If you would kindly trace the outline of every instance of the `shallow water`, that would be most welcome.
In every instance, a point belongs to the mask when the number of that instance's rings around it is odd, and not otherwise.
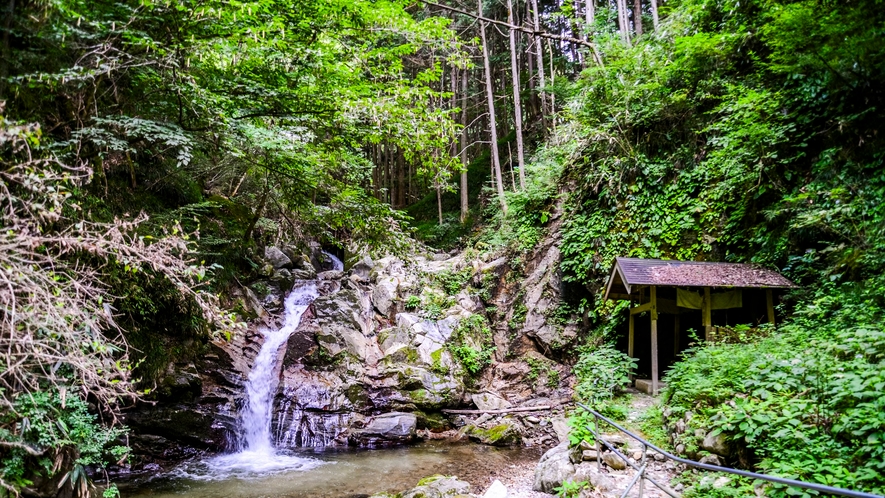
[[[284,456],[283,469],[274,469],[238,471],[234,466],[225,477],[218,473],[219,463],[195,462],[187,463],[169,473],[131,484],[123,489],[123,496],[209,498],[305,498],[310,497],[331,498],[362,497],[381,492],[400,492],[414,487],[421,478],[436,474],[454,475],[471,483],[474,491],[480,491],[489,485],[495,477],[509,467],[537,460],[539,453],[534,450],[497,448],[465,443],[430,442],[408,447],[371,450],[340,450],[306,451]],[[296,459],[300,460],[301,468],[292,467]]]

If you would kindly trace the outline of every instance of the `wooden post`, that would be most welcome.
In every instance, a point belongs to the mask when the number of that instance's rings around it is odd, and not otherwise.
[[[657,395],[658,389],[658,348],[657,325],[658,316],[656,306],[656,286],[650,287],[651,309],[651,352],[652,386],[652,396]]]
[[[705,341],[709,341],[711,333],[712,328],[711,309],[711,295],[709,286],[704,288],[703,311],[703,325],[705,329]]]
[[[775,325],[775,319],[774,306],[773,293],[771,289],[766,289],[767,312],[768,318],[768,322],[773,325]]]
[[[634,319],[634,315],[631,310],[629,317],[629,325],[628,348],[628,356],[632,358],[634,357],[634,325],[635,321]],[[633,375],[631,374],[630,378],[632,381]]]
[[[674,316],[674,339],[673,354],[675,360],[679,352],[680,342],[680,316],[678,312]]]

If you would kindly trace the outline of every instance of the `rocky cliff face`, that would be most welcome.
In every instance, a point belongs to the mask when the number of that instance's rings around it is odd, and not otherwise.
[[[268,249],[262,269],[263,278],[238,291],[239,304],[254,317],[249,330],[229,341],[212,343],[196,363],[171,365],[163,382],[169,392],[157,405],[131,411],[125,420],[133,429],[133,447],[149,461],[171,461],[201,452],[233,450],[237,439],[237,414],[243,403],[243,385],[264,338],[257,328],[277,326],[283,299],[295,280],[317,279],[320,296],[310,306],[279,355],[279,382],[274,401],[272,432],[277,445],[287,447],[339,445],[381,445],[411,440],[416,430],[436,432],[465,426],[461,433],[490,444],[555,443],[549,411],[478,419],[442,413],[442,409],[478,407],[476,394],[485,392],[509,405],[555,406],[571,396],[572,377],[560,358],[577,336],[578,326],[551,323],[548,310],[557,306],[562,293],[558,269],[558,239],[550,236],[525,261],[517,262],[503,253],[471,258],[461,255],[418,256],[408,263],[391,257],[375,261],[365,258],[346,272],[331,270],[320,255],[303,256],[286,249]]]

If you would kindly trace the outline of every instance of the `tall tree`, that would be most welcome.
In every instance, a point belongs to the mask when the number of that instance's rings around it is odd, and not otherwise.
[[[656,30],[659,22],[659,18],[657,4],[657,0],[650,0],[650,7],[652,15],[653,21],[653,26]]]
[[[536,52],[540,90],[539,96],[541,103],[542,122],[546,133],[547,123],[548,108],[544,88],[546,87],[544,63],[543,50],[544,47],[542,38],[535,38],[534,42],[537,48]],[[533,27],[536,32],[540,32],[540,19],[537,0],[532,0],[533,22]]]
[[[595,22],[595,5],[594,0],[586,0],[585,7],[586,34],[588,42],[592,34],[592,27]]]
[[[467,165],[468,167],[467,154],[468,132],[467,125],[468,113],[467,109],[468,97],[468,69],[464,67],[461,71],[461,121],[462,127],[460,135],[460,156],[462,169],[460,176],[460,219],[461,223],[465,222],[469,212],[468,188]]]
[[[498,141],[497,126],[494,103],[493,84],[492,85],[493,76],[491,71],[488,50],[488,44],[486,34],[486,21],[480,21],[480,27],[482,46],[488,108],[489,118],[489,127],[492,157],[492,165],[494,172],[497,192],[503,213],[506,215],[507,211],[507,203],[505,198],[498,145]],[[478,10],[480,17],[482,14],[482,0],[478,0]]]
[[[519,171],[520,189],[525,190],[523,130],[520,88],[520,78],[517,60],[516,43],[516,34],[515,30],[511,28],[509,34],[513,95],[515,124],[516,130],[517,156]],[[514,26],[514,20],[512,0],[508,0],[507,4],[508,10],[508,22]]]
[[[619,29],[622,41],[628,45],[630,42],[630,31],[627,10],[626,0],[616,0],[617,4],[618,17]]]
[[[643,35],[642,12],[641,0],[634,0],[633,12],[633,16],[634,28],[636,36]]]

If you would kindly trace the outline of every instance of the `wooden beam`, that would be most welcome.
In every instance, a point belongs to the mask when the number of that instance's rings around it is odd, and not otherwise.
[[[629,325],[628,348],[628,355],[630,358],[634,358],[634,334],[635,324],[634,315],[631,313],[629,316]],[[631,374],[631,381],[633,376]]]
[[[653,306],[653,302],[649,302],[635,307],[630,309],[630,312],[631,316],[634,315],[642,313],[651,310]]]
[[[773,291],[770,289],[766,289],[766,296],[767,308],[768,322],[773,325],[775,325],[775,315],[774,308]]]
[[[680,339],[680,315],[675,313],[674,318],[674,344],[673,351],[674,361],[679,353]]]
[[[500,414],[520,412],[529,412],[550,410],[554,407],[550,405],[539,405],[541,406],[524,407],[510,408],[506,409],[490,410],[444,409],[440,410],[444,413],[455,414]]]
[[[703,316],[703,324],[705,331],[705,341],[709,341],[712,329],[711,306],[712,306],[711,299],[711,294],[710,287],[705,287],[704,289],[703,310],[702,308]]]
[[[651,307],[651,344],[652,394],[653,396],[657,395],[659,382],[658,377],[658,366],[659,362],[658,355],[658,347],[657,324],[658,315],[656,308],[656,287],[652,286],[650,289]]]

